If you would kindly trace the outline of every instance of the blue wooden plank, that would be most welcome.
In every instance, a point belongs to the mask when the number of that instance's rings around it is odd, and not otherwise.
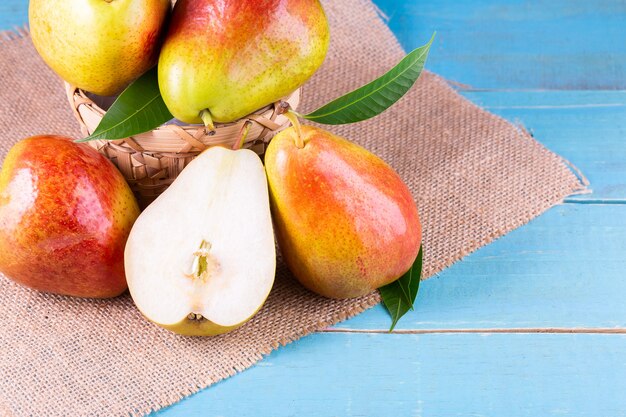
[[[579,195],[567,201],[626,201],[626,91],[499,91],[497,92],[465,92],[464,95],[472,101],[509,120],[523,124],[539,141],[552,150],[570,161],[580,169],[590,181],[593,194]]]
[[[21,26],[27,23],[28,18],[27,14],[28,4],[28,0],[3,0],[0,4],[0,30],[12,29],[17,26]]]
[[[626,304],[624,300],[626,282],[623,278],[626,267],[626,222],[617,220],[626,218],[626,205],[594,205],[566,204],[555,208],[523,227],[484,247],[435,277],[422,283],[414,311],[408,313],[398,324],[397,329],[433,329],[553,327],[585,327],[626,328]],[[379,306],[335,327],[342,329],[387,329],[391,320],[382,307]]]
[[[221,416],[225,417],[270,416],[366,416],[370,417],[407,416],[502,416],[513,417],[562,416],[626,416],[626,396],[622,395],[626,370],[626,335],[491,335],[483,334],[461,335],[428,335],[316,334],[271,354],[259,365],[154,415],[166,417]]]
[[[423,43],[436,29],[438,37],[429,57],[428,68],[446,77],[477,88],[624,89],[626,84],[626,2],[611,0],[553,0],[544,2],[533,0],[441,0],[419,1],[375,0],[375,2],[389,18],[389,25],[407,51]]]
[[[479,88],[626,89],[626,42],[626,3],[622,1],[603,0],[591,2],[584,0],[555,0],[548,2],[525,0],[492,0],[470,1],[446,0],[418,1],[374,0],[388,17],[390,26],[406,49],[411,49],[424,43],[433,31],[438,30],[438,39],[432,50],[428,66],[433,70],[451,79]],[[0,6],[0,28],[5,29],[26,23],[27,0],[4,0]]]

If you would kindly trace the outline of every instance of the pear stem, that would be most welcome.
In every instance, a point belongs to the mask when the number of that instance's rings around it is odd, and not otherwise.
[[[297,148],[301,149],[305,147],[304,141],[302,137],[302,131],[300,122],[297,114],[293,110],[289,109],[284,114],[290,121],[294,128],[296,132],[296,136],[295,143]]]
[[[242,148],[249,133],[250,129],[252,125],[252,122],[248,120],[244,124],[240,132],[240,139],[234,144],[232,149],[234,150],[238,150]]]
[[[209,110],[205,109],[200,112],[200,117],[202,120],[207,130],[211,131],[215,131],[215,128],[212,116]]]

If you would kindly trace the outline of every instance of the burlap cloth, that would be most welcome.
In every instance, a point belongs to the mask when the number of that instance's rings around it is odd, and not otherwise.
[[[128,294],[111,301],[90,301],[42,294],[19,287],[0,275],[0,416],[86,415],[91,416],[139,416],[161,408],[251,366],[275,348],[357,314],[380,302],[377,293],[352,301],[333,301],[317,297],[294,283],[285,267],[280,263],[274,288],[264,308],[252,321],[234,333],[214,338],[184,338],[147,323],[135,308]],[[465,100],[436,75],[425,72],[412,92],[385,114],[370,121],[351,126],[335,127],[331,130],[363,145],[393,165],[407,182],[418,202],[424,226],[425,276],[431,276],[471,252],[523,224],[572,193],[585,189],[563,160],[541,146],[523,130]],[[3,156],[15,141],[33,134],[54,133],[78,137],[79,133],[59,79],[47,69],[36,53],[27,34],[5,34],[0,46],[0,149]],[[332,30],[332,44],[325,66],[304,89],[305,107],[311,109],[380,75],[395,64],[404,52],[369,0],[324,0]]]

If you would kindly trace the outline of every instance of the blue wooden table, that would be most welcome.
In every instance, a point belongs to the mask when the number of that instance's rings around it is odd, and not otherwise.
[[[478,104],[510,120],[521,122],[546,146],[573,162],[590,179],[593,194],[572,197],[536,220],[471,255],[422,286],[416,309],[401,321],[396,332],[388,335],[389,318],[381,307],[274,352],[255,367],[160,412],[157,416],[457,416],[626,416],[626,140],[626,3],[622,0],[554,0],[548,1],[498,0],[464,1],[442,0],[420,1],[376,0],[406,50],[418,46],[436,29],[439,34],[427,67],[458,83],[461,93]],[[4,0],[0,5],[0,30],[26,23],[27,0]]]

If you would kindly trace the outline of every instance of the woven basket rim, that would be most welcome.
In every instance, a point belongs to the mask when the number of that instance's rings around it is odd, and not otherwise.
[[[96,96],[83,90],[64,81],[66,91],[72,107],[77,110],[79,106],[85,105],[102,116],[106,114],[107,111],[97,104],[90,96]],[[225,123],[216,122],[215,125],[216,130],[220,128],[241,124],[241,120],[245,120],[250,118],[250,116],[259,115],[263,114],[269,111],[274,107],[275,103],[263,107],[247,115],[236,121]],[[181,122],[177,119],[171,119],[180,123],[172,123],[170,121],[152,130],[164,129],[173,124],[181,127],[184,129],[194,130],[205,127],[201,124],[192,124]],[[295,109],[300,101],[302,88],[301,87],[279,100],[289,103],[296,101],[296,106],[292,105],[290,106]],[[72,102],[72,95],[74,99]]]
[[[110,159],[121,172],[139,199],[140,205],[145,206],[168,187],[186,166],[203,151],[211,146],[240,147],[250,149],[260,155],[264,153],[266,146],[274,135],[290,125],[290,120],[284,115],[283,100],[296,110],[300,102],[301,89],[299,88],[282,100],[264,107],[237,121],[229,123],[216,123],[216,130],[208,132],[203,124],[176,124],[169,122],[149,131],[118,140],[95,139],[86,143]],[[86,92],[65,82],[67,98],[84,136],[92,134],[106,113]],[[248,134],[243,137],[244,127]]]

